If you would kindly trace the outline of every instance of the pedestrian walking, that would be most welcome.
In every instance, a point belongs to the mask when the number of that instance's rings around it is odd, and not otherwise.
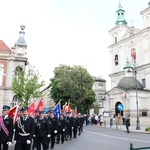
[[[22,110],[23,116],[18,119],[15,125],[15,133],[14,140],[15,146],[15,150],[30,150],[31,146],[32,138],[33,140],[33,135],[35,131],[35,126],[34,119],[32,117],[28,116],[28,107],[23,107]]]
[[[13,119],[9,117],[8,113],[10,108],[9,106],[5,105],[4,104],[2,112],[2,116],[0,116],[0,150],[8,150],[8,149],[12,142],[13,132]],[[4,148],[1,148],[2,147]]]
[[[130,115],[128,115],[128,117],[126,119],[126,127],[127,133],[130,133],[129,128],[130,124],[131,126],[130,121],[130,117],[129,119]]]

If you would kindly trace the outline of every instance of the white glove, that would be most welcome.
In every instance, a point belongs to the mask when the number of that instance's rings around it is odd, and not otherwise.
[[[51,135],[49,134],[47,136],[49,139]]]
[[[62,130],[65,131],[65,129]]]
[[[33,135],[33,137],[36,137],[36,135]]]
[[[12,143],[11,142],[7,142],[7,144],[9,147]]]
[[[29,140],[26,141],[27,144],[31,144],[31,141]]]
[[[77,127],[80,128],[80,126]]]
[[[16,144],[17,141],[15,139],[13,143]]]
[[[71,128],[74,129],[74,127]]]
[[[55,135],[57,132],[57,130],[54,130]]]

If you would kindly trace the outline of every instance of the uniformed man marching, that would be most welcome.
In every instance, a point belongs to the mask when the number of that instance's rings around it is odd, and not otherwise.
[[[73,116],[73,137],[76,138],[77,134],[78,124],[78,120],[76,112]]]
[[[83,125],[83,120],[80,113],[78,115],[78,134],[80,137],[82,129]]]
[[[58,122],[58,126],[57,139],[57,144],[61,143],[60,142],[60,138],[61,140],[62,145],[64,142],[64,138],[66,125],[66,121],[61,113],[59,116]]]
[[[68,114],[67,121],[67,131],[68,129],[67,133],[68,131],[67,135],[68,133],[68,139],[69,137],[71,142],[72,137],[72,133],[74,120],[72,116],[72,113],[70,112],[66,113]]]
[[[3,106],[2,116],[0,116],[0,150],[1,150],[1,145],[2,147],[3,145],[3,149],[2,150],[8,150],[9,146],[11,145],[13,134],[13,119],[8,116],[8,114],[10,107],[6,105]]]
[[[54,115],[54,111],[52,110],[50,110],[49,113],[48,119],[50,130],[51,137],[51,141],[48,142],[51,142],[51,149],[55,148],[54,147],[55,141],[55,136],[57,132],[57,119]]]
[[[15,132],[14,143],[16,143],[15,148],[15,150],[30,150],[31,146],[31,143],[33,136],[35,128],[35,126],[34,119],[32,117],[28,116],[28,109],[29,108],[25,107],[23,109],[22,107],[23,116],[18,119],[15,126]]]
[[[35,110],[35,114],[34,121],[35,123],[39,117],[39,110]],[[33,138],[33,142],[32,149],[34,150],[36,147],[36,138],[34,133]]]
[[[35,132],[36,142],[36,146],[37,150],[41,150],[41,143],[43,147],[43,150],[47,150],[48,144],[47,146],[48,142],[47,144],[47,138],[50,138],[50,129],[48,121],[48,119],[44,117],[44,111],[40,111],[39,114],[39,118],[37,118],[35,124],[36,124],[35,127]]]

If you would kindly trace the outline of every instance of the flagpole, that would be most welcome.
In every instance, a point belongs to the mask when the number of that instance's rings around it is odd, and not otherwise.
[[[15,114],[13,119],[13,123],[15,123],[17,114],[18,114],[19,106],[18,104],[16,107]]]
[[[55,105],[54,110],[56,108],[59,103],[60,105],[61,100],[59,100],[59,102]]]

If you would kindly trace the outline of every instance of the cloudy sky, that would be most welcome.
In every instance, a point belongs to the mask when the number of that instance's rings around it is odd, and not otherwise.
[[[110,82],[108,76],[110,72],[109,63],[110,65],[109,56],[109,52],[108,48],[110,40],[109,37],[108,30],[114,27],[117,16],[116,12],[119,4],[119,0],[51,0],[0,0],[1,9],[0,10],[1,23],[0,26],[0,39],[4,41],[9,47],[12,47],[18,38],[19,26],[23,23],[26,27],[26,33],[25,38],[28,45],[27,53],[29,59],[29,63],[35,66],[39,71],[45,81],[49,84],[49,80],[53,75],[53,71],[55,67],[59,66],[59,64],[71,65],[81,65],[86,68],[92,76],[101,77],[107,80],[108,90]],[[142,18],[140,12],[148,7],[149,0],[121,0],[121,4],[126,12],[125,17],[129,27],[133,25],[137,28],[143,29]]]

